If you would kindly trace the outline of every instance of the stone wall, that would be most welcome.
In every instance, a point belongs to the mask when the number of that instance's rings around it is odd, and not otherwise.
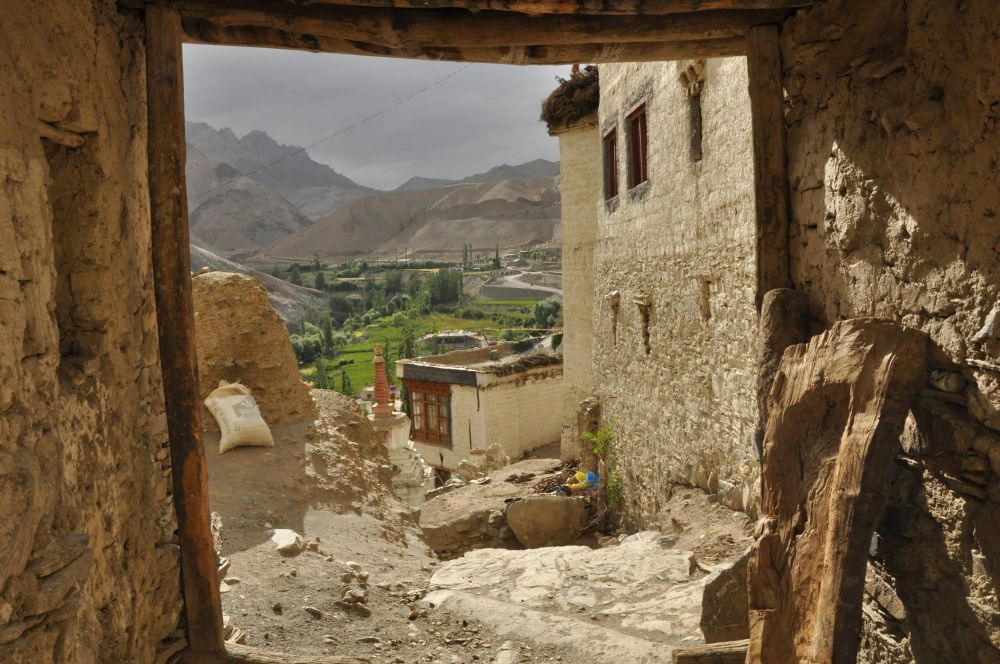
[[[179,567],[151,280],[142,20],[107,0],[50,0],[34,3],[5,3],[0,21],[0,259],[0,660],[7,662],[153,662],[159,641],[176,628],[180,614]]]
[[[623,512],[628,520],[651,523],[675,481],[714,489],[732,483],[732,494],[742,496],[739,485],[752,483],[756,469],[752,440],[756,417],[756,332],[753,183],[749,105],[744,58],[709,60],[704,65],[704,82],[700,97],[703,120],[700,161],[690,158],[689,99],[679,78],[692,62],[602,65],[601,73],[600,132],[617,125],[619,193],[615,200],[599,203],[597,240],[594,249],[593,378],[604,421],[617,420],[617,457],[626,490]],[[627,190],[625,113],[643,99],[648,109],[649,182]]]
[[[532,369],[497,379],[497,382],[482,389],[482,400],[485,418],[485,439],[480,447],[487,448],[498,444],[512,460],[517,460],[533,450],[560,440],[562,423],[560,415],[563,402],[563,364],[556,364]]]
[[[594,299],[594,285],[593,246],[597,229],[597,204],[601,195],[601,143],[594,116],[590,121],[558,132],[560,155],[561,224],[563,231],[563,290],[571,297],[564,297],[563,306],[564,334],[561,348],[564,360],[561,457],[577,459],[580,455],[580,437],[577,425],[577,413],[581,401],[590,396],[593,388],[591,318]]]
[[[863,662],[997,662],[1000,639],[997,588],[1000,583],[1000,483],[985,467],[1000,425],[1000,327],[995,314],[1000,298],[1000,189],[997,185],[1000,159],[1000,54],[997,4],[990,0],[944,3],[927,0],[828,0],[786,22],[781,38],[787,100],[788,151],[792,212],[792,274],[794,286],[807,294],[817,329],[843,318],[866,315],[893,319],[926,331],[940,348],[937,367],[952,371],[938,375],[923,396],[894,488],[894,496],[872,552]]]

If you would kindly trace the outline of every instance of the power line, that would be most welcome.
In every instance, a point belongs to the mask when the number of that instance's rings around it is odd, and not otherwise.
[[[298,149],[274,161],[245,173],[241,172],[239,176],[246,177],[258,173],[285,161],[314,147],[350,131],[404,104],[453,77],[470,67],[472,63],[467,63],[459,68],[387,106],[327,136]],[[197,195],[201,197],[221,188],[230,181],[235,180],[237,176],[234,176]]]

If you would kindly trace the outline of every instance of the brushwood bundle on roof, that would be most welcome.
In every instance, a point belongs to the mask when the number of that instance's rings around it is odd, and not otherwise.
[[[562,356],[554,354],[542,353],[534,353],[536,354],[514,356],[514,357],[498,361],[482,367],[482,369],[496,375],[503,376],[514,374],[533,368],[552,365],[561,364],[563,360]]]
[[[581,69],[573,72],[568,79],[559,78],[560,84],[542,104],[541,119],[546,122],[550,131],[556,131],[567,128],[596,113],[599,103],[599,75],[597,66],[589,65]]]

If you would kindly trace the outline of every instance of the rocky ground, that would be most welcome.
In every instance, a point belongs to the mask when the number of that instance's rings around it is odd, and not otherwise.
[[[643,534],[620,543],[618,537],[588,538],[587,545],[529,550],[481,549],[451,562],[439,562],[422,539],[412,511],[389,494],[386,460],[356,404],[338,394],[313,391],[320,417],[315,423],[289,424],[274,428],[275,448],[240,448],[216,456],[216,438],[207,436],[211,504],[220,524],[220,555],[230,561],[222,583],[224,610],[235,637],[252,646],[276,652],[365,656],[373,662],[484,662],[513,663],[570,661],[581,657],[603,661],[669,662],[669,645],[699,641],[697,626],[701,586],[709,571],[746,548],[746,518],[712,504],[698,492],[678,493],[678,511],[665,534]],[[285,528],[301,536],[279,552],[272,536]],[[711,517],[706,531],[692,518]]]

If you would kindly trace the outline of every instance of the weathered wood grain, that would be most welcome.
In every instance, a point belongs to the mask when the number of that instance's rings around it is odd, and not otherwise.
[[[483,11],[499,11],[519,13],[534,16],[549,14],[589,14],[609,16],[620,15],[633,15],[652,16],[700,11],[727,10],[763,10],[780,9],[789,10],[812,4],[813,0],[280,0],[298,6],[304,5],[437,10],[442,9],[460,9],[475,13]],[[201,0],[205,6],[216,4],[216,0]],[[132,5],[141,0],[118,0]],[[254,0],[247,0],[246,4],[252,5]]]
[[[555,64],[664,61],[691,58],[725,57],[741,55],[746,47],[743,37],[715,40],[675,42],[647,42],[616,44],[592,43],[588,44],[485,47],[428,47],[417,45],[390,47],[349,39],[304,34],[253,26],[220,26],[209,20],[187,17],[183,22],[185,41],[192,43],[249,46],[322,52],[446,61],[494,63],[523,65],[538,64]]]
[[[790,209],[787,176],[782,75],[778,25],[758,25],[748,29],[746,52],[752,123],[756,220],[757,285],[755,299],[759,311],[765,293],[771,290],[791,287],[789,242]]]
[[[220,27],[252,27],[281,30],[288,33],[350,40],[393,48],[416,46],[428,48],[497,47],[544,45],[549,46],[581,44],[701,41],[744,37],[750,25],[779,20],[785,12],[732,10],[651,16],[628,15],[606,16],[559,14],[531,17],[508,12],[480,12],[475,14],[451,10],[389,9],[319,5],[294,6],[280,0],[217,0],[209,5],[202,0],[177,0],[176,4],[186,18],[202,19]]]
[[[675,649],[672,656],[672,664],[743,664],[748,648],[748,640],[741,640],[737,641],[721,642],[699,646]]]
[[[749,573],[750,640],[747,664],[846,664],[855,662],[860,638],[862,597],[869,544],[885,502],[888,481],[910,403],[926,379],[927,338],[922,332],[886,321],[857,319],[840,322],[808,343],[791,346],[785,352],[771,389],[764,445],[762,531],[750,556]]]
[[[188,214],[185,186],[185,151],[182,52],[180,15],[176,8],[152,4],[145,9],[148,130],[148,165],[154,285],[164,395],[171,454],[174,505],[177,517],[187,634],[192,648],[199,651],[221,651],[223,647],[221,606],[209,517],[207,474],[201,437],[201,408],[199,400],[189,246]]]

